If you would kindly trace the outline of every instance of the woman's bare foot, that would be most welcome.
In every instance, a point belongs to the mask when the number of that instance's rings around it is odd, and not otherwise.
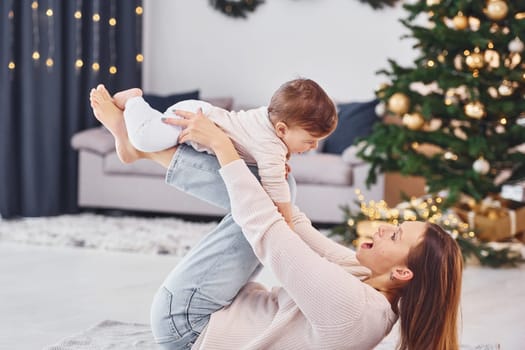
[[[143,157],[141,152],[140,152],[133,147],[129,141],[123,115],[123,111],[117,107],[107,89],[101,84],[95,89],[92,89],[90,93],[90,98],[91,106],[97,119],[111,132],[115,139],[116,150],[120,160],[124,163],[131,163]]]
[[[143,95],[143,93],[141,89],[137,88],[131,88],[133,89],[124,90],[117,93],[113,96],[114,104],[115,102],[116,106],[122,110],[124,110],[126,102],[131,98],[135,97],[139,97]]]

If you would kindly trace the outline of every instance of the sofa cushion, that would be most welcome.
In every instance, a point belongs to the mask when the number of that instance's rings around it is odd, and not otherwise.
[[[199,90],[194,90],[196,91],[191,91],[177,94],[167,95],[163,96],[154,94],[144,94],[143,97],[145,101],[149,103],[152,108],[163,113],[171,106],[176,103],[184,100],[193,99],[199,99],[199,94],[200,96]]]
[[[315,184],[332,185],[351,186],[353,181],[352,172],[352,166],[344,162],[340,155],[321,153],[309,153],[301,155],[295,155],[290,158],[289,164],[293,175],[298,183],[305,184]]]
[[[117,174],[139,176],[150,176],[161,177],[161,178],[165,176],[166,169],[151,160],[141,159],[130,164],[125,164],[120,161],[115,151],[104,156],[104,172],[108,174]]]
[[[339,119],[337,127],[331,135],[325,140],[322,151],[325,153],[340,154],[347,148],[352,145],[357,137],[363,137],[369,135],[372,129],[373,124],[379,120],[375,112],[375,108],[379,101],[375,99],[368,102],[357,102],[338,105],[338,113]]]

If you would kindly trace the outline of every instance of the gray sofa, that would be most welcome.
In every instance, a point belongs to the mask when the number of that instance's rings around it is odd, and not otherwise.
[[[116,155],[113,137],[104,127],[97,127],[76,133],[72,139],[72,146],[79,153],[78,192],[78,205],[83,208],[130,210],[187,215],[218,216],[225,214],[224,210],[194,198],[165,184],[164,179],[165,172],[162,167],[149,160],[140,160],[132,164],[122,164]],[[356,195],[354,190],[359,189],[367,200],[381,200],[384,195],[384,176],[380,175],[376,184],[366,189],[365,182],[369,168],[367,164],[356,158],[354,146],[351,146],[340,155],[311,152],[306,154],[291,156],[290,165],[297,184],[297,196],[296,203],[310,218],[314,223],[327,224],[340,224],[344,218],[344,214],[340,207],[346,205],[355,206]],[[231,101],[223,99],[207,99],[212,103],[231,108]]]

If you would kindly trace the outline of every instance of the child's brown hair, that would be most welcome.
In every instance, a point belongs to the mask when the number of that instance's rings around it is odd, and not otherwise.
[[[332,100],[322,88],[315,82],[309,79],[300,78],[283,83],[273,95],[268,107],[268,111],[273,124],[282,121],[290,127],[296,126],[305,130],[313,136],[320,137],[330,134],[335,128],[337,124],[337,110]]]

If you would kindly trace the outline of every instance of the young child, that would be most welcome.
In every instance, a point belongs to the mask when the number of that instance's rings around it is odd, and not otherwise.
[[[136,149],[145,152],[157,152],[177,145],[181,129],[163,122],[164,117],[174,118],[176,110],[196,112],[200,108],[204,114],[224,130],[232,140],[237,150],[246,163],[257,165],[262,185],[285,219],[291,227],[291,199],[286,177],[288,171],[287,162],[291,154],[307,152],[317,147],[319,141],[329,135],[337,126],[337,112],[333,102],[322,88],[315,82],[309,79],[296,79],[285,83],[273,94],[269,106],[243,111],[227,111],[200,100],[187,100],[179,102],[170,107],[163,113],[154,109],[144,100],[140,89],[130,89],[115,94],[113,98],[116,105],[124,111],[124,117],[129,140]],[[192,147],[199,151],[212,152],[198,144],[192,143]]]

